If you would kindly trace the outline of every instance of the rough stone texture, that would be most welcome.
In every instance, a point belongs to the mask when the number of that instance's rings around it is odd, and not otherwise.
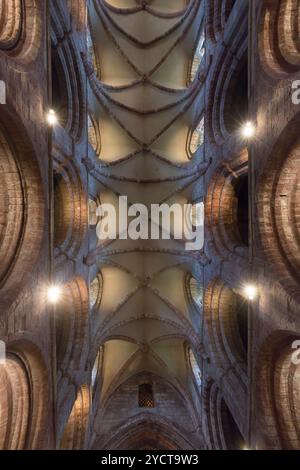
[[[207,326],[207,345],[213,355],[214,336],[222,338],[227,344],[226,330],[218,329],[211,321],[213,313],[211,295],[219,302],[219,322],[226,313],[226,301],[223,308],[217,293],[211,293],[211,283],[218,279],[235,292],[243,295],[243,285],[248,281],[257,285],[259,296],[249,307],[248,330],[248,354],[247,401],[241,406],[242,395],[238,386],[228,389],[229,372],[213,360],[206,368],[206,375],[217,384],[248,447],[260,449],[271,448],[299,448],[299,403],[292,386],[299,375],[299,368],[291,363],[292,341],[299,336],[299,272],[298,268],[299,238],[299,200],[298,196],[299,180],[298,140],[299,118],[299,107],[292,104],[292,81],[299,78],[299,55],[295,51],[292,38],[299,37],[299,30],[294,22],[291,33],[288,26],[291,15],[295,17],[299,12],[284,10],[285,2],[254,2],[250,20],[251,28],[248,40],[250,61],[248,68],[250,80],[249,87],[249,118],[256,126],[256,136],[248,145],[248,160],[250,219],[250,238],[248,251],[240,244],[227,243],[234,220],[229,209],[232,204],[231,195],[218,187],[232,179],[232,171],[238,173],[235,159],[237,155],[247,155],[246,144],[237,133],[228,133],[222,112],[222,103],[239,95],[238,89],[232,89],[233,97],[227,98],[231,88],[226,89],[231,71],[239,67],[244,48],[235,49],[240,37],[247,34],[244,9],[246,2],[236,1],[222,32],[217,33],[213,21],[209,26],[210,48],[212,60],[211,73],[212,79],[207,86],[208,140],[205,152],[213,158],[213,163],[205,177],[207,201],[206,206],[206,254],[214,260],[205,270],[205,306],[210,322]],[[242,124],[247,118],[246,114],[243,118],[237,117],[237,124]],[[211,433],[212,447],[216,445],[215,438]],[[292,382],[286,385],[287,375]],[[227,64],[223,58],[230,56]],[[223,70],[217,69],[219,61]],[[275,13],[278,8],[278,16],[275,21]],[[216,177],[221,181],[217,186]],[[219,71],[214,78],[214,70]]]

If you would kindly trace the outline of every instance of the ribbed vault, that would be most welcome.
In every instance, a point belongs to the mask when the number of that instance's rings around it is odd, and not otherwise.
[[[89,109],[92,144],[85,162],[92,180],[93,200],[118,205],[118,196],[128,196],[128,206],[142,202],[149,208],[152,203],[193,203],[201,197],[201,179],[208,166],[200,144],[192,156],[187,147],[190,137],[203,113],[204,101],[202,86],[205,75],[205,61],[201,63],[194,80],[190,80],[189,73],[198,41],[204,6],[200,0],[148,1],[94,0],[89,3],[89,53],[83,60],[89,80]],[[95,386],[92,447],[98,448],[104,445],[102,436],[114,436],[130,417],[129,427],[124,430],[124,435],[115,445],[121,448],[202,448],[203,444],[194,386],[190,378],[190,365],[187,352],[188,344],[192,347],[199,362],[204,353],[200,338],[201,316],[187,291],[187,278],[192,275],[200,283],[203,263],[207,262],[203,254],[185,250],[184,240],[107,240],[100,242],[94,236],[86,262],[90,266],[91,280],[101,272],[101,302],[96,303],[92,313],[96,326],[93,332],[93,349],[91,361],[95,360],[101,346],[103,355],[101,373]],[[138,386],[144,382],[153,386],[155,407],[147,409],[138,407]],[[165,390],[165,410],[155,399],[162,396],[161,390]],[[122,387],[127,389],[128,401],[120,400]],[[110,420],[110,406],[114,402],[114,419]],[[178,402],[178,408],[173,408],[174,400]]]

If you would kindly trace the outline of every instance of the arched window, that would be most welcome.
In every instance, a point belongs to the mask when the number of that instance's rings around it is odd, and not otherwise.
[[[191,213],[192,219],[192,223],[193,227],[199,227],[204,225],[204,204],[202,201],[198,201],[198,202],[193,203],[192,208],[192,215]]]
[[[90,309],[92,309],[95,305],[100,303],[102,294],[103,286],[103,281],[101,273],[99,273],[92,281],[90,284],[89,295],[89,299]]]
[[[94,47],[91,31],[91,30],[88,24],[87,33],[87,49],[93,62],[94,68],[96,64],[96,61]]]
[[[192,275],[189,279],[188,285],[189,291],[191,298],[198,308],[198,309],[202,310],[203,306],[203,290],[202,286],[198,280],[196,280]]]
[[[189,84],[193,82],[197,74],[197,72],[202,61],[205,55],[205,26],[204,22],[203,22],[200,29],[200,33],[199,33],[197,46],[195,50],[193,59],[191,64],[189,80]]]
[[[199,390],[201,390],[202,380],[202,374],[196,359],[194,354],[191,348],[189,348],[188,351],[190,366],[194,376],[195,381]]]
[[[204,116],[202,116],[199,121],[197,125],[193,131],[190,137],[189,146],[189,155],[191,158],[204,143],[205,122]]]
[[[6,357],[6,343],[4,341],[0,340],[0,367],[2,363],[5,363]]]
[[[88,222],[90,227],[92,227],[96,226],[98,221],[97,208],[97,203],[93,199],[89,199],[88,208]]]
[[[96,387],[98,379],[103,357],[103,347],[101,346],[96,356],[92,370],[91,375],[91,385],[93,392]]]
[[[98,70],[98,67],[99,63],[98,62],[95,47],[94,45],[93,34],[90,24],[90,22],[88,19],[87,32],[86,40],[87,42],[87,50],[91,58],[94,68],[95,71],[98,77],[99,68]]]
[[[152,384],[146,383],[139,385],[138,396],[139,407],[146,408],[154,408],[154,398]]]
[[[101,147],[101,141],[99,127],[96,122],[92,117],[91,115],[88,115],[88,139],[89,143],[94,150],[95,152],[98,156],[100,155]]]

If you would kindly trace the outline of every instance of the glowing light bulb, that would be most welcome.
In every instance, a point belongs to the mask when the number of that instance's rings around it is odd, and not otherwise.
[[[248,139],[252,138],[255,134],[255,127],[252,122],[248,121],[249,122],[246,122],[242,128],[241,132],[243,137]]]
[[[56,285],[53,285],[49,287],[47,293],[47,298],[50,303],[55,303],[60,299],[61,293],[61,289],[60,287]]]
[[[54,110],[52,109],[50,109],[47,114],[47,121],[50,126],[54,126],[58,121],[57,116]]]
[[[254,300],[257,296],[257,288],[253,285],[246,285],[244,289],[246,295],[249,301],[250,300]]]

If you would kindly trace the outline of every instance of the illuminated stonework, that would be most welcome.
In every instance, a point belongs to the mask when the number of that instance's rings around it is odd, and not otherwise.
[[[299,449],[300,284],[299,279],[300,150],[298,105],[292,99],[299,73],[299,1],[189,0],[51,0],[1,0],[0,5],[0,91],[7,90],[0,111],[0,450],[88,449],[172,451],[214,449]],[[190,204],[193,227],[204,226],[204,244],[201,250],[186,250],[184,239],[126,239],[122,223],[115,238],[99,240],[95,228],[106,219],[96,210],[111,205],[118,211],[119,196],[126,196],[129,210],[139,203],[150,208],[152,204]]]

